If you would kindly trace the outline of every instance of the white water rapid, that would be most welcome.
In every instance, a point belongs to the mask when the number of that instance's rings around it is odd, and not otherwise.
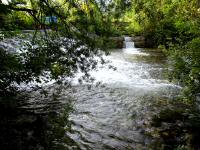
[[[150,114],[155,113],[160,109],[152,104],[161,99],[168,100],[173,99],[178,93],[179,87],[168,82],[163,76],[163,72],[166,70],[165,65],[165,58],[162,53],[161,53],[156,50],[150,50],[138,49],[134,47],[134,43],[130,37],[125,37],[125,48],[112,51],[110,56],[105,57],[105,59],[111,61],[111,65],[117,68],[116,70],[109,69],[105,67],[99,67],[97,71],[92,71],[91,74],[95,78],[97,83],[99,82],[103,83],[99,86],[92,86],[90,89],[83,85],[82,86],[78,85],[74,86],[75,91],[74,95],[75,99],[74,106],[75,111],[69,115],[69,120],[73,122],[71,131],[67,131],[66,134],[78,144],[81,149],[91,149],[93,150],[102,149],[106,150],[115,149],[125,150],[130,149],[136,149],[139,145],[140,149],[146,148],[151,141],[148,136],[144,136],[144,131],[148,129],[142,129]]]

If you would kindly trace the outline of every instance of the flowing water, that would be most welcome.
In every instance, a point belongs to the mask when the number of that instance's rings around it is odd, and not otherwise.
[[[162,53],[157,51],[140,49],[135,48],[131,38],[125,36],[125,43],[124,41],[125,48],[113,51],[110,56],[106,57],[105,59],[110,60],[112,65],[118,69],[114,70],[105,67],[91,73],[95,77],[97,81],[101,82],[101,86],[94,87],[88,89],[87,86],[79,86],[75,87],[74,95],[76,99],[74,106],[75,111],[69,115],[69,119],[72,123],[71,130],[65,134],[75,141],[81,149],[95,149],[134,149],[141,145],[144,149],[150,143],[152,139],[144,134],[145,129],[142,127],[148,119],[148,113],[156,113],[158,108],[152,106],[152,103],[159,99],[163,99],[167,100],[172,99],[178,94],[179,87],[170,83],[164,78],[163,74],[166,69],[165,67],[166,61]]]
[[[63,113],[62,117],[57,117],[51,113],[45,118],[48,120],[53,118],[55,121],[49,121],[50,126],[53,126],[49,132],[45,125],[44,130],[48,131],[38,136],[41,138],[34,139],[35,143],[39,143],[43,140],[46,139],[54,143],[52,148],[48,142],[44,144],[49,145],[50,149],[80,149],[85,150],[89,149],[96,150],[117,149],[121,150],[134,149],[146,149],[153,139],[145,134],[148,129],[145,126],[150,119],[151,115],[155,114],[161,109],[153,104],[157,101],[162,100],[166,101],[171,100],[178,95],[180,87],[170,83],[165,79],[164,74],[167,62],[164,55],[157,50],[149,49],[148,50],[135,48],[134,43],[130,37],[126,37],[124,42],[125,48],[111,51],[111,55],[105,57],[106,60],[110,61],[112,66],[117,69],[109,69],[109,67],[103,67],[99,66],[98,70],[92,71],[91,74],[96,80],[94,85],[88,85],[84,84],[80,85],[74,80],[71,90],[66,89],[61,93],[59,98],[55,98],[55,95],[51,95],[53,100],[48,102],[44,100],[41,102],[39,94],[32,95],[32,101],[30,106],[21,106],[21,109],[34,108],[34,111],[39,113],[41,117],[42,112],[52,110],[56,111],[61,109]],[[67,112],[65,105],[61,106],[60,103],[67,101],[69,102],[70,98],[70,105],[73,109],[73,111]],[[32,120],[40,125],[44,122],[34,116]],[[32,137],[34,127],[28,130],[28,138]]]

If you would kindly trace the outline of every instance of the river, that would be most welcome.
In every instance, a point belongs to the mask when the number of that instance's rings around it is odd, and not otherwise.
[[[70,114],[69,118],[73,123],[72,127],[73,133],[67,132],[66,135],[70,136],[73,140],[77,142],[82,149],[133,149],[139,146],[146,147],[152,139],[144,135],[144,129],[142,127],[148,119],[149,113],[156,113],[159,108],[153,107],[153,103],[159,99],[163,99],[167,100],[172,99],[177,96],[179,87],[168,82],[164,77],[164,73],[166,70],[166,60],[164,56],[161,52],[152,49],[152,50],[139,49],[134,47],[134,43],[131,38],[125,37],[125,49],[114,50],[106,59],[111,61],[113,66],[117,68],[116,70],[108,69],[105,67],[91,73],[96,79],[102,83],[102,85],[88,89],[84,86],[79,86],[74,94],[76,98],[74,105],[75,110],[74,113]]]
[[[20,111],[29,110],[30,115],[20,113],[21,117],[19,117],[23,122],[23,127],[14,130],[18,138],[16,138],[21,144],[14,142],[10,145],[16,145],[22,149],[31,149],[30,144],[37,149],[71,149],[94,150],[106,150],[114,149],[118,150],[137,149],[148,149],[148,145],[155,140],[150,136],[146,134],[148,131],[148,124],[152,116],[159,112],[160,108],[157,104],[161,101],[166,101],[173,100],[179,93],[180,87],[167,81],[165,77],[166,67],[167,61],[163,53],[156,49],[147,49],[135,48],[134,43],[130,37],[125,37],[124,48],[111,51],[111,55],[103,57],[111,63],[105,67],[99,66],[98,70],[92,71],[91,75],[96,79],[93,85],[84,84],[78,85],[75,78],[71,88],[66,88],[59,93],[59,96],[52,94],[45,97],[40,95],[40,92],[35,92],[26,104],[21,104]],[[48,88],[48,93],[54,93],[55,89],[53,85]],[[25,127],[24,122],[31,125],[31,127]],[[8,139],[13,133],[5,135]],[[109,69],[109,65],[112,65],[114,69]],[[28,120],[27,116],[32,118]],[[20,139],[19,136],[25,136]]]

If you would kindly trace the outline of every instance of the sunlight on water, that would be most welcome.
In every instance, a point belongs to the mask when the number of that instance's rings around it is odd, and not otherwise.
[[[100,66],[99,65],[98,71],[91,71],[90,74],[96,79],[95,82],[101,82],[101,83],[115,86],[120,87],[134,88],[135,87],[142,87],[146,89],[156,88],[168,86],[177,86],[170,83],[165,79],[158,79],[154,76],[151,75],[151,71],[159,72],[163,70],[163,65],[159,65],[155,64],[154,65],[137,61],[133,59],[132,61],[128,61],[127,62],[126,57],[135,57],[143,55],[147,56],[151,56],[147,53],[140,52],[139,49],[134,47],[134,42],[131,41],[131,38],[127,37],[125,37],[125,42],[126,48],[123,49],[119,51],[116,51],[112,52],[110,56],[106,56],[103,58],[111,63],[104,67]],[[117,70],[109,69],[108,65],[113,65],[116,69]],[[77,78],[80,77],[80,73],[77,77]],[[78,84],[79,83],[74,81],[74,83]]]
[[[180,86],[171,83],[163,76],[163,72],[166,70],[164,57],[159,52],[155,53],[151,53],[148,50],[135,48],[134,43],[131,37],[126,37],[124,42],[125,48],[112,51],[110,56],[104,56],[104,59],[110,63],[106,64],[105,66],[99,65],[96,70],[90,72],[91,76],[95,78],[93,85],[84,82],[81,86],[78,81],[82,74],[78,73],[74,78],[65,78],[72,81],[72,87],[70,88],[64,86],[61,91],[57,93],[57,87],[60,91],[58,84],[54,84],[55,80],[48,83],[44,82],[49,73],[48,72],[40,78],[44,78],[40,84],[32,82],[27,85],[26,83],[19,85],[23,88],[27,89],[33,85],[43,85],[46,89],[46,96],[40,94],[40,91],[35,91],[30,94],[31,98],[26,101],[26,105],[22,104],[21,109],[30,110],[39,114],[43,114],[55,112],[59,114],[59,110],[66,110],[63,117],[59,118],[56,116],[52,117],[50,116],[48,120],[55,130],[52,132],[51,136],[55,136],[53,142],[57,144],[59,149],[61,145],[66,149],[97,150],[103,149],[104,150],[116,149],[120,150],[137,149],[138,145],[140,149],[146,149],[148,144],[153,140],[144,133],[147,127],[145,127],[146,123],[149,119],[149,115],[157,113],[160,108],[153,105],[154,101],[166,101],[171,100],[179,94]],[[9,44],[10,42],[0,44],[4,47],[8,47],[8,51],[13,52],[13,45],[19,45],[16,40],[9,40],[14,43]],[[66,103],[68,107],[69,103],[73,110],[74,111],[68,110],[62,106]],[[48,141],[53,139],[46,137]],[[52,149],[56,149],[58,147],[51,147]]]
[[[99,66],[98,71],[92,71],[91,74],[95,79],[95,83],[101,82],[100,86],[89,88],[83,85],[74,84],[75,91],[74,96],[76,99],[74,106],[75,111],[71,114],[69,118],[73,123],[71,132],[66,132],[66,135],[78,143],[81,149],[94,149],[92,150],[101,149],[119,149],[121,150],[134,149],[139,145],[141,149],[146,148],[151,139],[140,131],[144,123],[148,119],[147,115],[151,114],[149,110],[154,112],[158,111],[158,108],[152,106],[153,102],[160,99],[170,99],[177,95],[180,87],[168,82],[162,75],[164,68],[164,63],[146,63],[133,58],[140,56],[151,57],[151,54],[140,52],[140,50],[135,48],[131,38],[125,36],[125,44],[127,47],[121,50],[113,51],[110,56],[105,56],[105,59],[112,62],[105,67]],[[116,70],[108,69],[110,64],[116,68]]]

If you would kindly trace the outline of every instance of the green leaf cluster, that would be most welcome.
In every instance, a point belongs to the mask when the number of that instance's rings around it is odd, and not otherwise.
[[[151,40],[156,48],[157,46],[164,47],[163,50],[167,53],[170,59],[169,65],[170,69],[170,74],[169,76],[171,80],[175,80],[179,82],[184,88],[185,96],[189,98],[190,100],[195,101],[195,97],[200,93],[199,80],[200,66],[199,61],[200,57],[199,52],[200,54],[200,29],[200,18],[199,20],[200,11],[199,0],[186,1],[188,0],[133,0],[133,6],[132,6],[135,11],[133,14],[140,26],[140,31],[146,38]]]
[[[28,38],[28,42],[21,43],[20,47],[21,53],[9,53],[5,47],[1,48],[1,53],[0,60],[1,58],[0,79],[1,83],[0,88],[0,93],[5,93],[5,91],[12,91],[16,84],[19,85],[22,83],[28,83],[32,81],[41,82],[40,76],[48,76],[48,81],[52,79],[60,80],[64,77],[72,77],[76,72],[80,71],[84,73],[87,79],[90,79],[89,71],[96,68],[98,61],[93,57],[98,56],[102,61],[100,49],[106,51],[108,37],[112,32],[110,18],[102,12],[99,5],[96,1],[92,0],[76,1],[78,0],[66,1],[60,0],[56,1],[52,0],[45,1],[41,0],[27,0],[22,2],[17,0],[15,1],[11,1],[7,4],[0,3],[4,9],[11,12],[10,14],[3,13],[3,10],[1,13],[4,20],[4,25],[0,29],[3,30],[10,30],[27,29],[29,25],[36,29],[30,33],[27,37],[21,37],[21,40],[27,41]],[[57,22],[49,24],[45,24],[43,20],[45,16],[56,16],[58,20]],[[10,28],[6,25],[10,24]]]

